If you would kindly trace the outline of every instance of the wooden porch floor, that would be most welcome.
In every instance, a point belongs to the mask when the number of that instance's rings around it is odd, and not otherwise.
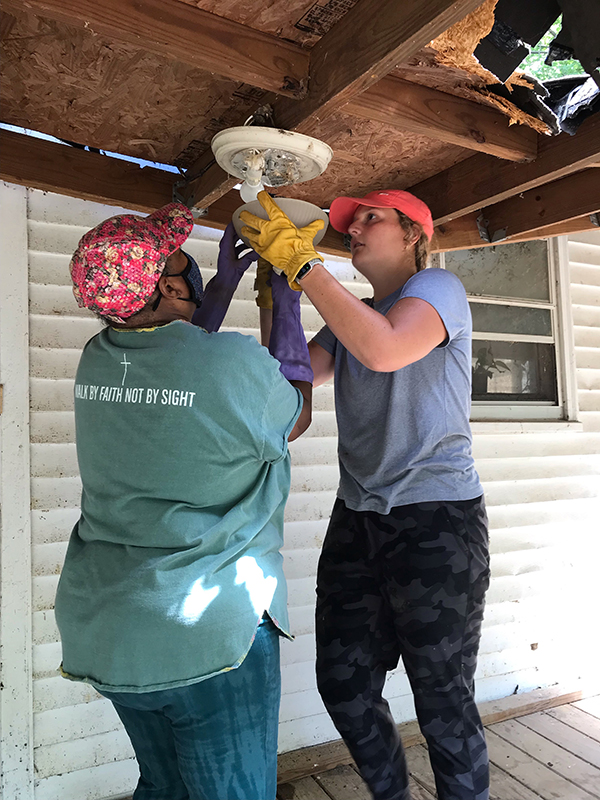
[[[600,695],[569,704],[487,725],[486,731],[491,764],[491,800],[600,800]],[[371,795],[353,765],[345,764],[314,775],[278,785],[278,800],[370,800]],[[406,752],[411,778],[412,800],[434,800],[437,796],[425,745],[419,744],[407,748]]]

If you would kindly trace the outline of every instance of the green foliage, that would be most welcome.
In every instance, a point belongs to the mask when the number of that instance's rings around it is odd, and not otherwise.
[[[550,66],[543,64],[548,54],[549,45],[561,29],[562,21],[562,15],[544,35],[524,61],[519,65],[518,69],[531,75],[541,82],[569,75],[575,75],[586,74],[579,61],[575,59],[556,61]]]

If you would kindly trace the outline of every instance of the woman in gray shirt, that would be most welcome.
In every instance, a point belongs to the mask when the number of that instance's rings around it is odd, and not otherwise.
[[[246,230],[255,249],[305,291],[327,323],[309,345],[316,386],[335,376],[335,397],[339,434],[340,484],[319,564],[317,594],[317,680],[322,699],[376,800],[410,800],[406,762],[397,730],[382,692],[386,675],[402,659],[413,691],[419,724],[427,742],[440,800],[489,800],[489,769],[483,728],[474,701],[474,677],[485,595],[489,582],[488,534],[482,488],[473,463],[469,422],[471,379],[471,318],[464,288],[455,276],[441,269],[425,269],[433,225],[428,206],[406,191],[375,191],[362,198],[336,198],[330,209],[332,227],[350,236],[353,265],[373,284],[374,298],[360,302],[326,271],[305,229],[294,233],[268,195],[259,196],[271,219],[245,218],[257,231]]]

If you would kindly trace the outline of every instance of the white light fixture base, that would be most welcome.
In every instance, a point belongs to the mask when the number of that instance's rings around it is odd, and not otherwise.
[[[239,126],[221,131],[212,138],[211,146],[217,162],[227,173],[245,182],[242,188],[242,199],[252,199],[264,186],[277,187],[304,182],[319,176],[327,167],[333,155],[331,148],[320,140],[298,133],[274,128],[255,126]]]
[[[328,217],[325,211],[311,203],[297,199],[279,197],[274,200],[281,209],[298,228],[305,226],[317,219],[323,220],[324,226],[322,230],[316,233],[312,243],[316,246],[323,238],[328,226]],[[240,233],[244,224],[240,217],[241,212],[247,211],[265,220],[269,217],[257,199],[240,207],[233,214],[232,221],[237,234],[245,243],[250,246],[249,240]]]

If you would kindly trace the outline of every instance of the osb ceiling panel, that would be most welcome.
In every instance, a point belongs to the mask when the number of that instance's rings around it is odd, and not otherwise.
[[[364,193],[375,189],[408,187],[435,174],[472,155],[472,151],[437,141],[413,133],[401,133],[396,129],[381,123],[372,122],[334,113],[315,132],[315,136],[328,142],[334,152],[333,160],[323,175],[306,183],[284,188],[274,193],[284,196],[308,200],[328,209],[332,200],[338,195]]]
[[[264,32],[310,47],[350,10],[359,0],[180,0],[185,3]]]
[[[91,32],[29,15],[19,15],[2,42],[2,121],[36,130],[78,143],[142,158],[187,167],[206,148],[217,131],[237,123],[244,114],[251,112],[265,93],[253,87],[214,77],[200,70],[139,50],[132,46],[108,40]]]

